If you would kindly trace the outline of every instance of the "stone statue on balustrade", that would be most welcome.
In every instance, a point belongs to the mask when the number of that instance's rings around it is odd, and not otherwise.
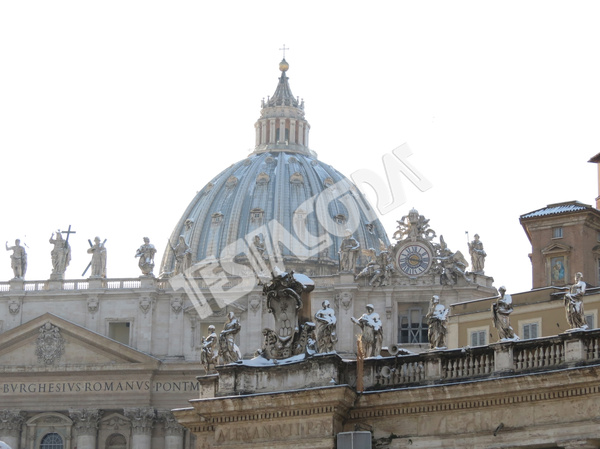
[[[236,335],[240,332],[241,328],[240,322],[235,316],[234,312],[228,312],[228,321],[219,335],[219,354],[222,365],[236,362],[242,359],[242,356],[239,348],[235,342]]]
[[[8,245],[7,241],[5,245],[7,251],[13,250],[13,254],[10,256],[11,260],[11,267],[13,271],[14,275],[14,279],[24,279],[25,274],[27,269],[27,254],[24,247],[20,243],[20,239],[15,239],[15,245],[10,247]]]
[[[493,323],[498,333],[498,337],[500,341],[512,341],[519,340],[519,338],[515,333],[510,324],[510,315],[513,310],[512,299],[511,295],[506,293],[506,287],[502,286],[498,289],[499,293],[498,300],[492,304]]]
[[[263,286],[263,294],[267,299],[267,310],[274,315],[275,329],[263,329],[264,342],[260,355],[268,359],[283,359],[302,354],[309,354],[315,350],[310,347],[311,337],[315,327],[314,323],[308,321],[301,324],[299,317],[299,312],[303,306],[302,294],[311,292],[314,288],[314,282],[307,275],[291,272],[282,272],[276,266],[271,275],[271,279],[265,282],[260,281]]]
[[[362,353],[364,354],[364,358],[381,356],[380,355],[383,343],[383,325],[378,313],[374,312],[374,306],[371,304],[367,304],[366,307],[367,312],[365,313],[358,319],[351,317],[352,322],[360,327],[362,332],[360,338],[360,342],[362,346]]]
[[[187,243],[183,235],[180,235],[178,243],[174,248],[171,244],[171,248],[175,256],[175,269],[173,275],[183,274],[187,270],[192,266],[192,254],[190,246]]]
[[[62,278],[71,260],[71,249],[67,239],[64,239],[60,230],[52,234],[49,242],[54,245],[51,254],[52,264],[53,268],[51,278]]]
[[[143,276],[153,277],[154,257],[157,251],[154,245],[150,243],[149,237],[143,237],[144,244],[140,246],[136,252],[135,257],[140,259],[138,265],[142,272]]]
[[[342,272],[349,272],[353,273],[358,259],[360,248],[360,244],[353,236],[351,231],[347,229],[345,237],[342,241],[340,246],[339,253],[340,260],[339,271]]]
[[[484,274],[484,269],[485,259],[487,255],[483,248],[483,244],[480,240],[480,236],[477,234],[474,235],[474,240],[468,243],[469,248],[469,252],[471,256],[472,268],[472,272],[476,274]]]
[[[215,329],[215,325],[209,325],[208,330],[209,335],[206,337],[202,337],[201,352],[200,356],[202,364],[204,368],[206,373],[209,373],[214,367],[217,363],[219,355],[218,352],[218,338]]]
[[[587,329],[588,327],[584,312],[583,298],[586,291],[586,283],[584,282],[582,273],[579,272],[575,274],[575,283],[568,288],[569,292],[565,294],[564,301],[567,320],[571,330],[580,329]]]
[[[91,278],[106,278],[107,251],[105,246],[106,238],[103,243],[98,236],[94,238],[94,243],[93,245],[89,239],[88,242],[90,243],[90,247],[87,251],[88,254],[92,254],[92,258],[90,263],[88,267],[91,267]],[[84,273],[87,271],[87,267]]]
[[[447,325],[449,309],[445,308],[440,302],[439,296],[435,295],[431,299],[429,311],[426,316],[428,323],[428,336],[430,347],[430,349],[445,349],[446,345]]]
[[[325,300],[322,304],[322,309],[316,312],[315,316],[314,316],[316,324],[316,342],[318,353],[327,353],[335,351],[335,345],[337,342],[336,325],[337,319],[334,311],[330,306],[329,301]]]

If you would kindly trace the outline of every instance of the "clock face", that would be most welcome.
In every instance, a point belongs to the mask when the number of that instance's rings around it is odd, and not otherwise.
[[[398,252],[397,263],[400,270],[407,275],[412,276],[418,276],[426,272],[432,264],[432,255],[429,249],[424,245],[417,243],[412,243],[405,246]]]

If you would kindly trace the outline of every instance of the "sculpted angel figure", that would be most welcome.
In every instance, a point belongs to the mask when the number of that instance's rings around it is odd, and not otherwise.
[[[374,310],[374,306],[371,304],[367,304],[366,307],[367,312],[365,313],[358,319],[351,317],[352,322],[360,327],[362,331],[361,339],[363,350],[364,358],[372,357],[376,357],[380,355],[383,341],[383,327],[382,322],[378,314]]]

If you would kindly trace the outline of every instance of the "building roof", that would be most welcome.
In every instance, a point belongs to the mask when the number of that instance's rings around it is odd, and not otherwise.
[[[571,201],[567,202],[552,204],[540,209],[524,214],[520,216],[520,220],[532,218],[536,218],[544,216],[556,215],[577,212],[585,210],[595,210],[592,206],[581,203],[577,201]]]

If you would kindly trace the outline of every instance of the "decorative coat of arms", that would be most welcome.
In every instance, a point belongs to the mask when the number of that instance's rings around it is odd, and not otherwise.
[[[273,313],[275,320],[275,330],[269,329],[263,329],[264,341],[262,355],[268,359],[282,359],[305,353],[310,334],[314,329],[314,323],[305,323],[301,325],[298,318],[298,312],[302,307],[301,293],[314,290],[313,280],[304,275],[291,272],[282,272],[276,268],[270,281],[263,285],[263,293],[267,298],[267,307],[270,313]]]
[[[46,365],[51,365],[57,362],[64,352],[64,339],[60,333],[60,329],[49,322],[46,322],[39,330],[39,334],[36,343],[36,348],[35,353],[38,357],[38,361]]]

